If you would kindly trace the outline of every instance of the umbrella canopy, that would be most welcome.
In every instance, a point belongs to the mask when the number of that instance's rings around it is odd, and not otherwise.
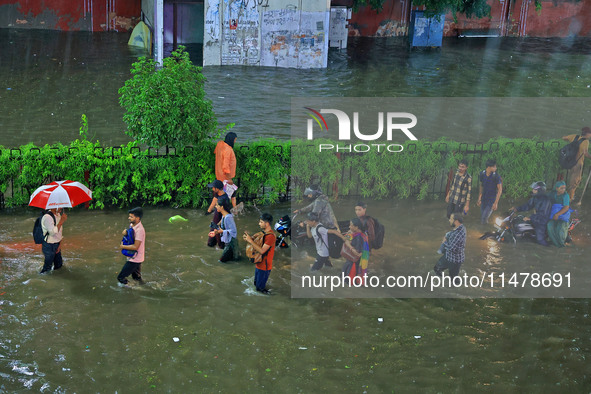
[[[66,180],[64,181],[56,181],[40,187],[34,191],[30,198],[29,206],[33,206],[45,209],[62,208],[71,208],[82,203],[89,202],[92,198],[92,193],[87,187],[80,183],[74,181]]]

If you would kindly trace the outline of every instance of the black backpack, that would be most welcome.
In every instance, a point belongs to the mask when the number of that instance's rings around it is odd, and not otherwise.
[[[373,237],[369,238],[369,245],[371,249],[378,249],[382,247],[385,233],[385,228],[383,224],[379,223],[378,219],[371,217],[370,216],[369,220],[373,221],[373,225],[374,231]]]
[[[578,134],[574,139],[574,140],[560,149],[558,161],[562,168],[569,170],[575,166],[581,157],[583,155],[578,155],[580,144],[587,139],[580,137]]]
[[[46,211],[44,210],[41,214],[36,220],[34,224],[33,232],[33,236],[35,244],[41,244],[45,241],[48,236],[48,233],[46,234],[43,233],[42,224],[42,219],[44,215],[48,214],[52,217],[54,222],[54,227],[56,224],[56,219],[54,215],[51,211]]]
[[[329,251],[329,256],[332,258],[338,258],[342,255],[340,254],[343,244],[343,240],[338,236],[334,234],[328,233],[327,235],[328,245],[326,245]],[[317,235],[324,244],[324,241],[322,237],[318,232],[318,228],[321,227],[326,228],[320,223],[316,228]]]

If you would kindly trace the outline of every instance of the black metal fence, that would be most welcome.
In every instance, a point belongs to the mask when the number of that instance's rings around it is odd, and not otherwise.
[[[480,183],[478,173],[486,168],[480,166],[489,154],[493,154],[501,148],[499,142],[485,143],[459,143],[459,149],[455,152],[462,155],[468,162],[468,172],[472,177],[472,193],[478,193]],[[357,186],[345,194],[350,197],[362,197],[359,179],[359,173],[351,167],[343,167],[337,183],[327,182],[320,178],[311,183],[320,185],[323,192],[330,197],[337,197],[341,195],[342,185],[349,183]],[[429,182],[428,196],[432,198],[442,198],[446,195],[453,177],[458,166],[449,168],[441,168],[437,174]],[[559,169],[553,171],[547,171],[541,180],[545,181],[550,188],[555,181],[562,180],[568,182],[570,171]],[[422,144],[426,147],[431,147],[433,152],[441,154],[450,154],[451,150],[447,143],[442,142]],[[561,146],[560,142],[556,141],[547,142],[537,141],[534,148],[546,151],[557,151]],[[410,143],[405,147],[404,154],[417,154],[417,144]],[[419,193],[420,185],[411,189],[411,195],[416,197]],[[525,143],[517,145],[513,142],[505,142],[505,146],[519,147],[521,145],[525,148]],[[363,153],[354,153],[342,152],[343,157],[350,155],[359,155]],[[502,177],[504,171],[515,170],[500,168],[499,172]],[[298,184],[299,188],[303,190],[308,185]]]
[[[169,157],[185,157],[191,155],[197,148],[190,145],[179,151],[173,147],[160,147],[162,148],[148,147],[145,148],[146,155],[139,155],[143,150],[139,147],[111,146],[113,147],[94,147],[94,151],[97,156],[114,158],[120,157],[124,154],[124,150],[132,154],[135,158],[154,159]],[[247,193],[242,190],[242,178],[236,177],[235,182],[239,189],[238,196],[241,201],[253,201],[265,196],[269,191],[269,185],[261,184],[257,193]],[[11,177],[7,181],[7,185],[6,189],[2,194],[0,191],[0,209],[4,209],[6,205],[6,199],[14,197],[15,179]],[[3,152],[8,152],[8,156],[9,160],[20,160],[23,156],[23,151],[19,148],[7,148],[3,150],[0,148],[0,156]],[[247,145],[238,146],[238,150],[247,154],[251,151],[258,155],[266,154],[264,146],[257,146],[253,148]],[[287,185],[286,190],[279,193],[279,201],[285,201],[290,199],[290,178],[292,177],[287,176]],[[44,178],[42,184],[46,184],[54,181],[63,180],[51,175]],[[283,146],[276,144],[273,148],[273,152],[279,155],[283,155]],[[60,149],[56,147],[49,148],[56,152],[54,156],[59,161],[64,158],[59,153]],[[29,148],[29,152],[40,154],[42,150],[37,147]],[[66,154],[71,154],[79,149],[76,147],[69,147]],[[92,188],[92,184],[88,182],[89,172],[87,170],[85,178],[86,184]],[[34,190],[25,190],[30,194]],[[288,162],[283,164],[288,167]],[[172,194],[176,193],[172,190]]]
[[[477,193],[479,185],[478,173],[484,168],[478,168],[487,154],[495,153],[501,146],[496,142],[486,144],[480,143],[469,144],[460,142],[458,151],[469,163],[469,172],[473,178],[473,193]],[[359,175],[352,167],[343,167],[337,183],[329,183],[320,179],[316,182],[328,196],[337,197],[345,182],[355,184],[355,188],[349,190],[346,196],[358,197],[362,195],[360,188]],[[456,168],[441,168],[434,178],[429,181],[428,195],[433,198],[440,198],[446,194]],[[196,148],[189,146],[179,152],[174,148],[169,147],[159,148],[147,147],[147,156],[140,156],[152,159],[165,157],[190,155]],[[112,157],[123,156],[124,146],[115,146],[111,147],[95,147],[95,152]],[[546,173],[544,179],[549,185],[558,180],[568,181],[569,172],[565,170],[557,170],[551,173]],[[239,199],[245,201],[252,201],[266,195],[269,190],[268,186],[261,184],[258,193],[248,194],[239,192]],[[0,207],[4,208],[6,199],[14,196],[14,179],[9,179],[6,191],[0,194]],[[435,153],[444,154],[450,153],[450,149],[447,143],[443,142],[422,144],[423,146],[431,147]],[[292,177],[288,175],[286,190],[279,192],[279,198],[282,202],[292,199]],[[540,141],[535,144],[535,149],[550,150],[558,150],[561,144],[557,141],[546,143]],[[16,160],[23,155],[19,148],[9,148],[9,159]],[[404,154],[416,154],[417,150],[416,144],[410,143],[405,148]],[[273,147],[277,154],[283,154],[283,147],[279,145]],[[141,151],[139,147],[132,147],[130,151],[137,153],[138,158]],[[419,186],[412,189],[410,194],[416,196],[419,192]],[[238,147],[245,152],[250,150],[251,146],[242,146]],[[262,154],[263,147],[258,146],[256,154]],[[242,180],[237,177],[236,184],[240,188]],[[49,177],[45,179],[45,183],[57,180]],[[342,152],[342,156],[359,154]],[[68,149],[69,154],[78,148],[72,147]],[[30,150],[40,152],[40,148],[33,148]],[[516,146],[513,142],[508,142],[504,144]],[[302,189],[308,185],[297,185]]]

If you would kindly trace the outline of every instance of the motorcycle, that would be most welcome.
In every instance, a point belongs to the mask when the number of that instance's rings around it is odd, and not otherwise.
[[[296,248],[308,245],[312,245],[314,241],[307,237],[306,227],[300,225],[302,221],[294,221],[298,215],[297,213],[292,219],[287,215],[283,216],[275,223],[274,228],[279,234],[276,241],[276,246],[283,248],[288,248],[289,246],[287,239],[289,238],[291,245]],[[292,236],[292,226],[294,231]]]
[[[530,221],[525,221],[523,215],[518,215],[516,211],[512,211],[506,218],[497,217],[494,222],[494,226],[497,231],[493,232],[487,232],[480,237],[481,240],[492,238],[499,242],[511,242],[515,244],[518,239],[528,239],[535,241],[536,237],[534,228]],[[568,234],[565,242],[569,243],[572,241],[571,232],[581,221],[577,218],[571,218],[575,215],[571,215],[568,228]]]
[[[274,228],[279,234],[276,240],[276,246],[279,246],[281,248],[288,248],[287,240],[288,236],[291,240],[291,221],[290,216],[286,215],[281,218],[275,223]]]

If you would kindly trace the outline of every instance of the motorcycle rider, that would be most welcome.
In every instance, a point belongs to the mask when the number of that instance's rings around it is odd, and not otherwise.
[[[532,190],[532,196],[528,201],[528,202],[518,207],[512,207],[511,211],[523,212],[526,211],[534,210],[534,213],[529,217],[523,219],[527,221],[530,221],[535,231],[537,243],[544,246],[548,246],[546,239],[547,224],[549,220],[552,204],[552,200],[546,194],[546,184],[540,180],[539,182],[535,182],[530,186]]]
[[[314,201],[307,206],[293,212],[294,214],[312,212],[319,214],[319,222],[323,224],[328,229],[338,229],[338,224],[332,208],[327,196],[323,194],[319,187],[313,185],[308,187],[304,191],[304,196]]]

